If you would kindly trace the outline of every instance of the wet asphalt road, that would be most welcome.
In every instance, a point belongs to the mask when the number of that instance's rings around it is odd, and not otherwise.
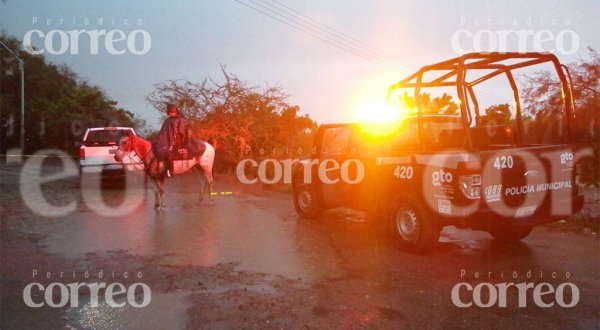
[[[200,205],[197,200],[198,178],[185,174],[167,181],[166,211],[154,212],[152,192],[137,184],[134,189],[81,189],[77,176],[42,184],[41,196],[35,196],[20,183],[21,166],[2,164],[1,171],[1,328],[141,329],[320,328],[324,329],[437,328],[600,328],[600,248],[597,234],[571,232],[558,229],[538,228],[520,244],[498,245],[484,232],[445,228],[437,247],[427,255],[412,255],[399,250],[386,234],[366,221],[363,214],[342,209],[325,212],[318,220],[303,220],[295,215],[289,193],[268,191],[238,184],[228,177],[216,176],[215,192],[228,192]],[[76,306],[50,307],[32,308],[24,304],[23,289],[33,281],[45,287],[52,283],[122,283],[126,288],[139,281],[151,288],[151,302],[140,309],[126,303],[121,307],[109,307],[101,290],[98,306],[92,306],[88,292],[81,292]],[[554,293],[543,296],[543,303],[554,303],[552,307],[538,307],[531,289],[527,291],[521,308],[517,290],[508,290],[506,307],[455,306],[451,297],[452,288],[463,281],[474,287],[505,283],[547,283],[554,289],[570,282],[562,297],[565,304],[573,301],[572,287],[577,287],[578,295],[575,306],[561,308]],[[73,210],[62,215],[49,217],[30,210],[38,201],[42,198],[54,206],[76,205]],[[121,205],[127,192],[135,202],[131,212],[109,216],[99,211],[102,204],[113,210]],[[464,289],[459,296],[462,302],[473,301],[473,294]],[[32,301],[44,302],[44,293],[34,290]],[[57,288],[50,297],[57,303],[62,298]],[[58,166],[45,166],[45,172],[57,171]],[[127,302],[124,294],[118,297],[117,302]],[[481,301],[490,302],[485,292]],[[137,302],[144,298],[138,291]]]

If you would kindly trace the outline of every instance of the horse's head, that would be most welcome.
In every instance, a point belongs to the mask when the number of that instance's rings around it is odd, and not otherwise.
[[[115,154],[114,159],[118,162],[122,162],[123,159],[125,155],[129,154],[133,149],[133,141],[134,137],[133,134],[129,133],[128,134],[122,137],[119,142],[118,148]]]

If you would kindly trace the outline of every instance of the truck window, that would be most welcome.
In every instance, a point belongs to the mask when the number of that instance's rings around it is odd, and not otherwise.
[[[400,127],[392,136],[389,143],[387,152],[391,152],[392,154],[399,153],[407,152],[416,151],[421,149],[421,142],[419,136],[419,132],[418,125],[416,117],[406,119],[400,126]]]
[[[549,109],[551,111],[535,111],[536,115],[525,116],[523,120],[523,140],[525,145],[539,145],[565,143],[566,139],[566,135],[564,121],[564,110],[557,111],[555,113]]]
[[[477,107],[469,96],[468,105],[471,117],[476,119],[476,111],[480,112],[477,119],[471,121],[471,131],[473,146],[479,150],[508,148],[516,145],[516,137],[518,130],[515,98],[506,75],[501,74],[475,87],[474,91],[477,96]],[[562,103],[560,83],[553,85],[554,90],[549,92],[545,95],[537,95],[533,93],[528,93],[528,81],[526,77],[532,73],[531,68],[512,70],[512,74],[515,79],[521,108],[522,128],[520,134],[523,145],[537,145],[563,143],[566,139],[566,131],[564,125],[564,107]],[[546,71],[558,81],[555,70],[549,62],[536,66],[536,70]],[[540,107],[541,101],[548,97],[556,99],[556,106],[550,109]],[[469,76],[469,79],[475,79],[475,76]]]
[[[433,121],[426,121],[423,123],[424,137],[427,142],[428,148],[436,150],[459,149],[465,148],[466,136],[459,117],[446,117],[444,121],[437,120]]]
[[[120,139],[124,136],[132,130],[118,130],[90,130],[84,142],[84,146],[110,146],[117,145]]]
[[[321,153],[326,154],[343,154],[348,153],[348,145],[351,132],[351,127],[346,126],[342,127],[335,127],[324,129],[321,148]]]

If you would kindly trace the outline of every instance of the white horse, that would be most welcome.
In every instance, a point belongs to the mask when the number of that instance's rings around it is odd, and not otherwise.
[[[121,139],[118,149],[115,154],[115,160],[119,162],[123,162],[124,156],[134,151],[143,162],[146,175],[154,181],[155,187],[154,191],[155,195],[155,209],[160,210],[164,210],[165,206],[163,197],[166,174],[166,168],[163,161],[159,161],[152,152],[152,146],[150,142],[136,135],[130,134]],[[203,142],[206,148],[202,155],[186,160],[175,160],[173,166],[174,173],[177,174],[185,172],[193,168],[196,169],[198,164],[204,173],[204,180],[198,201],[202,202],[206,193],[208,193],[209,200],[212,200],[212,190],[213,176],[212,172],[215,155],[215,148],[207,142]]]

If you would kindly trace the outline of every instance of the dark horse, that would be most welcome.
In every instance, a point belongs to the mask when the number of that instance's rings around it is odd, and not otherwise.
[[[163,195],[164,193],[164,186],[166,175],[166,170],[163,162],[157,160],[152,151],[152,146],[150,142],[138,136],[132,134],[122,138],[115,156],[115,160],[122,163],[125,156],[134,151],[143,162],[146,175],[154,181],[155,185],[155,209],[163,210],[165,208]],[[204,142],[206,149],[202,155],[186,160],[174,160],[174,174],[183,173],[199,165],[203,171],[205,179],[199,197],[200,202],[202,202],[205,194],[208,194],[209,200],[212,200],[212,187],[213,179],[212,170],[215,157],[215,149],[208,142]]]

